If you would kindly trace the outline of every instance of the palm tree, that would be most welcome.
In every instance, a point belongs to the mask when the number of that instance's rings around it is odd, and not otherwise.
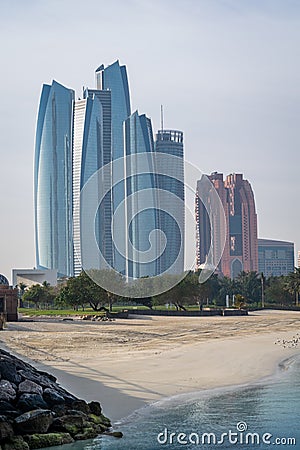
[[[18,288],[19,292],[18,299],[19,297],[19,302],[18,307],[23,307],[23,301],[22,301],[25,290],[27,287],[27,285],[25,283],[21,282],[16,286]]]
[[[237,293],[241,294],[248,302],[256,302],[260,301],[261,297],[261,277],[257,272],[253,271],[248,272],[242,271],[238,276],[235,281],[236,281]]]
[[[295,300],[296,306],[299,306],[300,283],[300,268],[295,268],[293,272],[286,276],[287,280],[285,284],[286,289],[290,292],[290,293],[295,294]]]

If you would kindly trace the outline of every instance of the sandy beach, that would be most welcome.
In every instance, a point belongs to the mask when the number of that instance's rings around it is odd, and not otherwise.
[[[169,396],[217,387],[250,383],[273,374],[281,361],[300,353],[300,338],[298,345],[283,344],[282,340],[289,341],[300,332],[300,312],[262,311],[240,317],[199,317],[195,318],[173,317],[137,317],[109,322],[89,322],[80,320],[66,321],[59,319],[39,319],[8,323],[7,329],[0,333],[0,344],[30,360],[37,366],[55,375],[63,386],[75,394],[87,400],[100,400],[105,413],[115,421],[127,415],[142,406]]]

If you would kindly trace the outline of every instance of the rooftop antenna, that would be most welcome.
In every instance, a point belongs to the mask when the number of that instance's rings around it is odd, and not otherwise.
[[[163,105],[161,105],[161,128],[162,132],[164,128],[163,119]]]

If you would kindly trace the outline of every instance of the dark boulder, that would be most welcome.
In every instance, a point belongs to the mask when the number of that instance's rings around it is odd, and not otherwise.
[[[63,416],[67,414],[67,408],[65,404],[59,404],[52,406],[51,409],[54,413],[55,417],[59,417]]]
[[[23,434],[47,433],[48,430],[53,421],[53,413],[49,410],[37,409],[25,413],[17,417],[14,421],[14,427],[16,434]]]
[[[104,432],[103,434],[111,436],[117,438],[121,438],[123,437],[123,433],[119,431],[111,431],[109,432]]]
[[[95,415],[100,416],[102,412],[102,409],[100,403],[96,401],[92,401],[88,403],[89,409],[90,409],[90,413]]]
[[[44,390],[43,397],[47,404],[51,407],[55,405],[64,404],[65,402],[65,400],[63,396],[59,394],[56,390],[49,388],[47,388]]]
[[[3,379],[0,382],[0,400],[9,401],[15,400],[16,396],[16,391],[10,381]]]
[[[30,448],[28,444],[25,441],[22,436],[15,436],[11,438],[3,444],[2,445],[2,450],[30,450]]]
[[[96,429],[93,427],[86,427],[84,428],[83,428],[82,432],[79,433],[74,436],[75,440],[83,440],[92,439],[96,437],[97,437],[98,433]]]
[[[39,373],[38,371],[30,370],[20,370],[19,373],[23,380],[28,380],[32,381],[41,386],[44,388],[49,387],[53,387],[55,384],[52,380],[45,376],[40,374]]]
[[[54,432],[65,432],[70,433],[73,437],[77,434],[82,431],[85,423],[84,417],[81,416],[83,415],[78,414],[75,414],[71,415],[67,415],[60,417],[54,419],[49,431]]]
[[[25,393],[20,396],[20,397],[16,405],[16,407],[22,411],[23,412],[25,412],[37,409],[48,409],[48,405],[40,394],[33,394]]]
[[[19,415],[22,412],[17,409],[10,403],[6,401],[0,401],[0,415],[4,415],[10,418],[13,418]]]
[[[44,371],[37,370],[36,372],[41,376],[41,375],[49,379],[50,380],[54,383],[56,383],[57,379],[55,376]]]
[[[74,401],[73,401],[71,405],[72,409],[74,410],[83,412],[84,414],[88,414],[90,413],[90,409],[87,403],[83,400],[78,400],[78,399]]]
[[[64,398],[64,400],[67,406],[71,406],[74,401],[79,400],[75,396],[68,392],[58,385],[55,385],[55,391]]]
[[[18,387],[18,390],[20,394],[25,393],[39,394],[42,395],[43,391],[42,387],[36,383],[30,380],[25,380],[21,382]]]
[[[1,379],[4,379],[18,385],[22,380],[21,376],[17,373],[16,366],[11,361],[0,359],[0,367]]]
[[[2,442],[7,439],[11,438],[14,434],[14,431],[11,423],[9,422],[5,416],[0,416],[0,442]]]

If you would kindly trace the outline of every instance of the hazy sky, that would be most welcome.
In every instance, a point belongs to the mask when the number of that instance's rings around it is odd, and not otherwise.
[[[117,59],[127,65],[133,109],[151,116],[155,130],[159,127],[160,103],[165,107],[165,128],[183,129],[185,136],[185,157],[207,174],[215,170],[225,173],[242,172],[251,183],[255,194],[258,216],[259,236],[296,242],[295,250],[300,250],[300,211],[299,204],[300,182],[299,170],[300,158],[300,0],[84,0],[0,0],[1,73],[0,132],[1,166],[0,188],[1,196],[1,247],[0,272],[11,278],[11,268],[34,267],[33,180],[33,160],[36,118],[42,83],[50,83],[53,79],[76,90],[77,96],[81,95],[82,86],[94,87],[94,71],[101,63],[110,64]]]

